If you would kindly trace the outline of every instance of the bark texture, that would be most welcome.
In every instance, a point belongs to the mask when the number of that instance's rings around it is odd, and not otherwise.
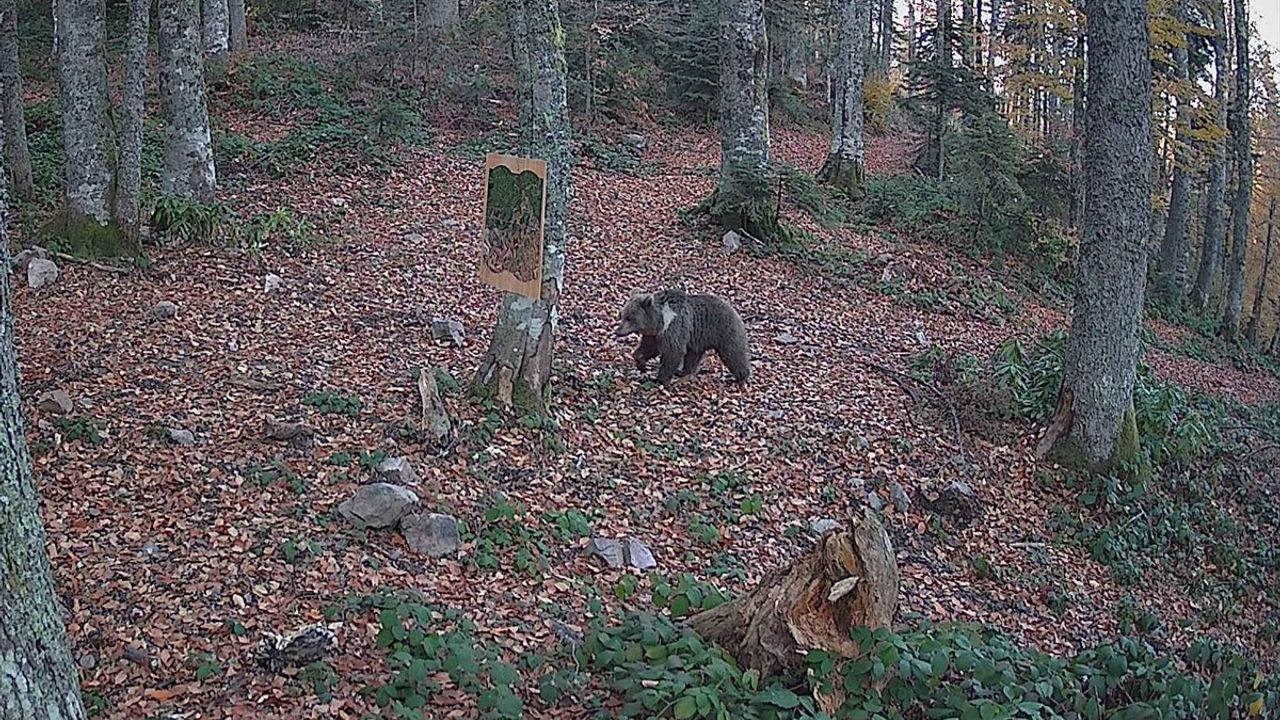
[[[227,68],[230,50],[230,16],[228,0],[200,0],[203,13],[203,26],[202,33],[208,74],[212,78],[220,78]]]
[[[216,180],[206,96],[197,0],[159,0],[159,39],[161,112],[166,126],[163,174],[161,180],[161,192],[205,203],[212,202],[215,194]]]
[[[125,74],[122,103],[122,117],[118,173],[119,187],[115,205],[116,221],[125,237],[136,242],[140,236],[140,201],[142,136],[150,18],[150,0],[129,0],[128,31],[125,58]]]
[[[73,234],[78,227],[104,227],[112,223],[111,208],[114,190],[114,149],[109,112],[107,73],[104,52],[105,29],[104,22],[105,8],[103,0],[59,0],[56,7],[58,16],[57,29],[59,53],[59,92],[63,140],[66,159],[66,231]]]
[[[1264,311],[1266,285],[1271,270],[1273,233],[1276,216],[1277,199],[1273,194],[1269,203],[1263,267],[1258,281],[1250,319],[1246,333],[1247,340],[1255,346],[1258,342],[1258,335],[1261,318]]]
[[[1088,0],[1088,96],[1083,164],[1087,178],[1077,287],[1057,414],[1037,451],[1042,457],[1053,451],[1068,464],[1106,470],[1131,458],[1139,448],[1132,404],[1147,267],[1147,237],[1151,213],[1152,147],[1150,43],[1147,0]]]
[[[86,717],[80,694],[78,677],[54,589],[22,417],[19,373],[14,340],[14,317],[11,301],[9,241],[7,234],[8,209],[7,182],[0,175],[0,717],[27,720],[79,720]]]
[[[1236,71],[1234,92],[1228,119],[1237,178],[1231,210],[1232,236],[1231,254],[1228,265],[1228,287],[1221,331],[1224,336],[1233,339],[1239,336],[1243,307],[1244,273],[1249,231],[1249,216],[1253,185],[1253,160],[1250,150],[1250,102],[1249,21],[1244,0],[1234,0],[1235,10]]]
[[[1180,97],[1177,101],[1177,114],[1174,147],[1174,161],[1168,210],[1163,236],[1159,247],[1153,295],[1158,302],[1172,306],[1179,304],[1186,290],[1187,265],[1189,250],[1189,226],[1191,211],[1191,199],[1190,138],[1186,136],[1192,119],[1188,100]],[[1187,82],[1189,77],[1188,46],[1185,44],[1172,50],[1177,79]],[[1186,21],[1187,11],[1185,0],[1177,6],[1176,18],[1181,23]],[[1184,37],[1184,44],[1191,39]]]
[[[714,204],[714,213],[726,229],[743,230],[760,239],[767,240],[777,235],[777,212],[768,181],[770,150],[767,80],[769,55],[763,0],[723,0],[720,4],[720,53],[721,57],[719,114],[722,152],[719,183]]]
[[[228,7],[229,47],[231,54],[236,55],[248,52],[248,47],[245,0],[227,0]]]
[[[754,590],[732,601],[692,616],[688,625],[705,638],[717,643],[735,657],[741,666],[758,670],[765,676],[798,670],[804,664],[803,650],[819,649],[848,658],[859,651],[849,634],[852,628],[863,625],[873,629],[890,626],[897,607],[899,591],[898,567],[888,535],[872,511],[866,510],[846,528],[823,535],[812,550],[789,567],[764,578]]]
[[[844,0],[841,4],[836,53],[835,98],[833,105],[833,132],[830,150],[818,173],[819,181],[839,188],[851,195],[859,194],[865,181],[865,161],[863,91],[867,49],[865,28],[868,12],[867,0]]]
[[[0,88],[2,92],[4,132],[4,149],[14,192],[23,199],[31,199],[33,191],[33,175],[24,119],[22,78],[20,73],[16,0],[0,0]]]
[[[1197,274],[1189,299],[1190,306],[1199,313],[1207,310],[1214,294],[1222,266],[1225,241],[1224,210],[1227,180],[1227,138],[1224,136],[1216,141],[1212,146],[1204,221],[1202,246]],[[1214,94],[1216,105],[1216,123],[1220,128],[1227,126],[1228,88],[1232,52],[1229,44],[1224,5],[1220,2],[1212,6],[1214,34],[1212,40],[1215,68]]]
[[[888,75],[892,62],[892,52],[894,36],[894,17],[895,5],[894,0],[881,0],[879,18],[880,24],[877,66],[884,77]]]
[[[523,413],[546,414],[549,400],[554,338],[558,323],[558,302],[563,283],[568,211],[571,194],[571,127],[568,112],[563,36],[556,0],[520,0],[508,8],[518,86],[521,90],[520,106],[522,154],[546,160],[548,170],[542,284],[538,301],[505,292],[491,342],[476,377],[474,391],[478,396],[495,399],[501,406]]]

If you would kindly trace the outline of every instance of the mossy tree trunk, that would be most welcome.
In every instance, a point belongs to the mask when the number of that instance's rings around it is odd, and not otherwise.
[[[5,135],[4,150],[15,193],[23,199],[31,199],[33,192],[33,175],[24,118],[23,89],[19,60],[18,33],[16,0],[0,0],[0,94],[2,94],[4,131]]]
[[[764,578],[756,588],[732,601],[692,616],[688,625],[705,638],[723,647],[742,665],[768,675],[794,672],[804,666],[803,651],[818,649],[843,657],[854,656],[859,650],[851,638],[851,629],[862,625],[873,629],[889,627],[896,611],[899,592],[899,574],[890,538],[872,511],[866,510],[846,528],[823,535],[811,551],[792,565]]]
[[[115,208],[116,221],[125,237],[134,242],[139,241],[141,224],[140,211],[142,135],[150,23],[150,0],[129,0],[129,13],[125,60],[125,75],[122,102],[121,144],[118,169],[119,185]]]
[[[833,106],[833,132],[830,150],[817,175],[819,181],[855,196],[861,193],[865,180],[864,110],[863,93],[867,48],[868,0],[843,0],[840,6],[840,18],[838,28],[835,82],[837,86]]]
[[[1177,111],[1170,198],[1163,236],[1159,246],[1153,296],[1161,304],[1172,307],[1179,306],[1186,291],[1187,264],[1189,251],[1189,227],[1191,212],[1191,173],[1190,139],[1187,134],[1190,129],[1191,111],[1188,97],[1176,98]],[[1185,44],[1172,48],[1175,70],[1180,81],[1189,82],[1188,48]],[[1175,16],[1180,23],[1187,20],[1186,0],[1182,0],[1177,7]],[[1184,36],[1184,41],[1189,42],[1190,38]]]
[[[1235,0],[1235,17],[1236,63],[1235,86],[1228,121],[1235,167],[1237,174],[1235,190],[1231,208],[1231,253],[1228,264],[1228,283],[1225,309],[1220,331],[1223,336],[1233,340],[1239,337],[1243,310],[1244,272],[1248,243],[1254,166],[1250,145],[1250,87],[1249,21],[1244,0]]]
[[[1069,463],[1103,471],[1132,459],[1138,450],[1133,401],[1147,267],[1147,238],[1151,214],[1152,144],[1150,43],[1147,0],[1087,0],[1088,31],[1087,74],[1089,80],[1083,164],[1089,181],[1085,191],[1078,279],[1057,412],[1037,451],[1042,458],[1051,454]]]
[[[1272,260],[1272,244],[1277,202],[1276,196],[1272,195],[1269,204],[1263,266],[1262,271],[1258,279],[1252,310],[1246,333],[1246,338],[1250,344],[1258,345],[1258,335],[1262,315],[1264,311],[1266,286],[1270,271]]]
[[[1209,171],[1209,179],[1204,219],[1202,248],[1196,278],[1188,300],[1190,307],[1198,312],[1206,312],[1214,295],[1222,266],[1225,241],[1224,210],[1227,180],[1227,138],[1224,136],[1213,143]],[[1214,35],[1212,41],[1214,50],[1215,78],[1214,94],[1216,106],[1216,125],[1225,126],[1227,122],[1227,92],[1231,61],[1231,47],[1228,42],[1224,3],[1219,2],[1212,5]]]
[[[21,411],[21,393],[14,338],[14,318],[11,302],[7,225],[8,215],[7,181],[0,175],[0,353],[0,717],[27,720],[78,720],[86,717],[79,690],[78,677],[54,589]]]
[[[507,7],[520,97],[521,145],[523,155],[544,159],[547,164],[546,212],[541,289],[537,300],[505,292],[489,347],[476,376],[473,389],[477,396],[495,400],[501,407],[523,414],[545,415],[549,401],[554,342],[558,321],[558,302],[563,283],[568,211],[571,194],[571,127],[568,113],[564,40],[556,0],[520,0]]]
[[[228,0],[229,49],[232,55],[239,55],[248,52],[248,48],[245,0]]]
[[[722,151],[719,182],[710,204],[712,214],[725,229],[741,230],[764,242],[780,236],[779,209],[769,181],[770,149],[768,102],[768,77],[769,53],[763,0],[721,0],[719,13],[720,35],[720,54],[719,117]]]
[[[161,178],[161,192],[208,204],[215,199],[216,177],[207,104],[199,20],[199,0],[159,0],[159,45],[161,110],[166,126],[163,174]]]
[[[200,0],[199,7],[203,10],[202,33],[205,61],[205,69],[207,77],[212,80],[220,79],[224,74],[228,66],[230,50],[230,13],[228,0]]]

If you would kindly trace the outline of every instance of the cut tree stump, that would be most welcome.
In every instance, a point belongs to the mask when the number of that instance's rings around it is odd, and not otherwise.
[[[889,537],[874,513],[865,508],[862,517],[851,519],[848,527],[824,533],[812,550],[788,568],[769,575],[751,592],[734,600],[692,616],[687,624],[704,638],[713,641],[734,656],[741,666],[769,675],[799,671],[804,665],[804,652],[817,649],[843,657],[854,657],[859,649],[851,637],[851,629],[862,625],[873,629],[891,626],[899,597],[899,573]]]

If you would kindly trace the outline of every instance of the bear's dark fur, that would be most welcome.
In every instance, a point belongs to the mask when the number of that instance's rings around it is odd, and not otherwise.
[[[705,353],[714,350],[738,383],[744,383],[750,375],[750,360],[745,328],[739,313],[723,299],[707,294],[686,294],[683,290],[670,289],[651,293],[635,293],[628,301],[622,310],[615,336],[641,335],[641,340],[633,355],[638,369],[644,371],[649,360],[655,357],[660,358],[658,381],[666,384],[675,376],[687,376],[696,372]]]

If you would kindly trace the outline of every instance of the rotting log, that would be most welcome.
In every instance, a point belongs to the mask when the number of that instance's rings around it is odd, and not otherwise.
[[[816,649],[844,657],[853,657],[859,650],[850,633],[854,627],[882,628],[891,625],[899,598],[899,574],[893,549],[885,529],[871,510],[865,509],[861,518],[852,518],[848,527],[823,534],[811,551],[790,566],[765,578],[755,589],[737,599],[691,616],[689,627],[726,650],[744,667],[755,669],[765,675],[796,672],[803,666],[805,652]]]

